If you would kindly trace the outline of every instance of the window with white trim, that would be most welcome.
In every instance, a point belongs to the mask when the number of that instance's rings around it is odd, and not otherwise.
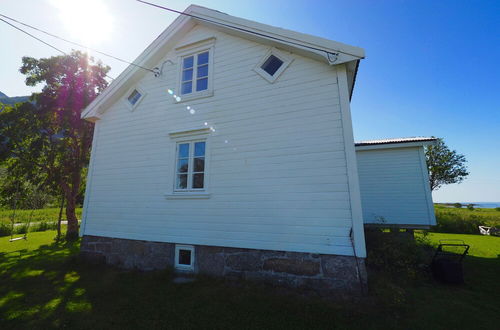
[[[139,100],[142,96],[142,94],[138,91],[135,89],[134,89],[127,99],[132,106],[134,106]]]
[[[147,94],[137,86],[129,90],[129,91],[124,98],[124,100],[129,109],[132,111],[135,109],[145,96]]]
[[[210,70],[209,65],[210,53],[209,49],[201,52],[182,57],[181,87],[181,95],[185,95],[200,92],[207,91],[209,88],[209,72]]]
[[[270,83],[274,83],[287,68],[294,59],[288,54],[275,48],[271,48],[265,55],[257,64],[254,69],[259,75]]]
[[[277,57],[271,54],[265,62],[261,65],[261,69],[262,69],[269,74],[269,75],[274,76],[275,74],[284,63],[284,62]]]
[[[176,154],[175,191],[203,191],[205,188],[205,173],[206,145],[206,140],[198,140],[194,141],[185,141],[177,143]]]
[[[194,271],[194,263],[195,251],[194,246],[190,245],[175,245],[175,269],[183,271]]]

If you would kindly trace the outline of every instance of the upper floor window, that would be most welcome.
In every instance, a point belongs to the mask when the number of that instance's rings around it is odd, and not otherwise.
[[[200,92],[208,90],[209,86],[209,66],[210,52],[208,50],[198,53],[183,57],[182,60],[181,87],[181,95],[190,94],[196,92]]]

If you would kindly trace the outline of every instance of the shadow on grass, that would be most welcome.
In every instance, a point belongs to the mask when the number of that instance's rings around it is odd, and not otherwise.
[[[120,270],[110,267],[85,263],[78,256],[78,244],[54,244],[31,251],[18,251],[0,255],[0,328],[16,327],[27,328],[124,328],[128,329],[147,328],[303,328],[311,327],[326,328],[349,324],[362,328],[363,322],[359,321],[359,313],[351,312],[342,305],[286,291],[272,290],[268,287],[246,283],[228,283],[223,280],[200,277],[192,283],[176,284],[172,282],[173,274],[168,271],[145,272]]]
[[[456,327],[468,329],[472,323],[478,328],[487,328],[497,324],[495,320],[475,312],[481,310],[494,315],[499,315],[492,288],[498,293],[497,276],[500,272],[498,259],[466,258],[466,285],[462,287],[451,287],[425,280],[405,289],[404,299],[400,301],[386,301],[393,296],[379,295],[373,287],[371,296],[357,301],[337,303],[248,283],[229,284],[222,280],[199,277],[197,281],[183,284],[172,284],[172,273],[167,271],[145,272],[119,270],[111,267],[91,265],[83,262],[77,257],[79,244],[54,243],[32,251],[18,251],[0,255],[0,328],[94,328],[121,329],[154,328],[291,328],[295,329],[314,328],[384,329],[407,328],[430,328],[434,329]]]

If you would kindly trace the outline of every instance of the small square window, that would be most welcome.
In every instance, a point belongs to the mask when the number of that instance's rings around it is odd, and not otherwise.
[[[287,68],[291,63],[293,59],[290,55],[275,48],[271,48],[262,58],[256,65],[253,70],[270,83],[274,83]]]
[[[175,269],[183,271],[194,271],[194,263],[195,251],[194,246],[190,245],[175,245]]]
[[[191,266],[191,250],[181,249],[179,251],[179,257],[178,261],[179,265]]]
[[[129,95],[124,97],[124,101],[127,106],[129,107],[130,111],[133,111],[138,105],[142,100],[145,96],[147,94],[140,89],[140,88],[136,86],[135,88],[130,90],[128,94],[125,95]]]
[[[268,59],[265,61],[261,67],[262,69],[272,76],[276,73],[283,64],[284,62],[277,57],[273,55],[270,55]]]

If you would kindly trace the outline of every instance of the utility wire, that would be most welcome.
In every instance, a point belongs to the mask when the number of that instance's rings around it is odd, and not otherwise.
[[[62,50],[50,44],[39,38],[20,28],[8,22],[1,18],[0,17],[0,21],[1,21],[22,32],[42,43],[56,50],[57,51],[62,53],[62,54],[67,56],[68,54]],[[113,80],[114,80],[114,78],[106,74],[105,76],[110,79]],[[0,14],[0,16],[5,16],[1,14]]]
[[[154,73],[156,72],[153,70],[139,65],[122,59],[117,57],[89,47],[85,45],[74,42],[58,36],[28,24],[24,23],[20,21],[0,13],[0,16],[15,22],[22,25],[30,28],[55,38],[82,48],[88,49],[96,53],[109,57],[127,64],[129,64]],[[29,35],[49,46],[61,52],[62,51],[52,46],[28,33],[0,18],[4,22]]]
[[[266,34],[253,31],[232,25],[215,21],[213,20],[198,16],[183,12],[167,7],[161,6],[156,4],[141,0],[135,0],[144,4],[165,10],[182,15],[188,16],[194,18],[222,26],[252,34],[286,43],[314,50],[326,53],[329,60],[331,60],[330,56],[332,55],[336,56],[341,53],[352,56],[358,57],[360,56],[349,53],[341,51],[336,51],[337,53],[330,52],[324,49],[306,45],[299,43],[272,36]]]
[[[65,52],[58,48],[50,44],[22,29],[16,26],[1,18],[0,19],[0,20],[14,28],[20,31],[37,40],[61,53],[65,55],[67,55],[66,52]],[[0,14],[2,17],[3,15]]]

